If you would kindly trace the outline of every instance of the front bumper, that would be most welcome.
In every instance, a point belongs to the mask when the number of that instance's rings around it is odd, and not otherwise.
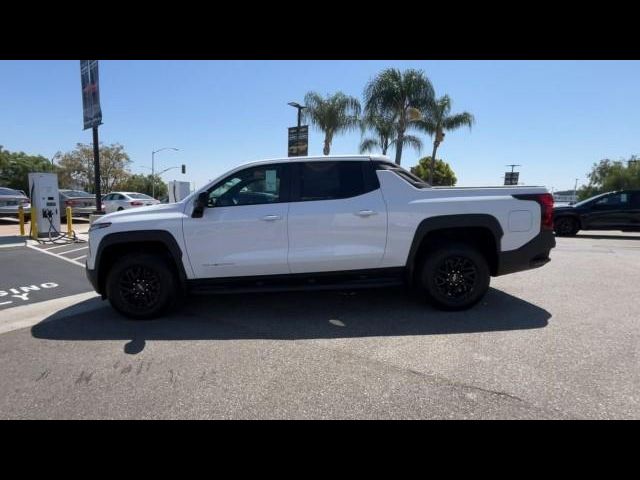
[[[496,276],[527,270],[540,267],[544,265],[550,261],[550,250],[556,246],[555,236],[551,230],[544,230],[525,245],[515,250],[500,253],[498,257],[498,264]]]
[[[87,278],[96,292],[100,294],[99,287],[97,272],[96,270],[92,270],[88,268],[85,265],[85,271]]]

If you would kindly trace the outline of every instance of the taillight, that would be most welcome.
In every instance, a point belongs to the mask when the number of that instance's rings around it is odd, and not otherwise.
[[[542,217],[541,222],[542,228],[548,230],[553,230],[553,214],[554,200],[553,195],[549,193],[545,193],[538,196],[541,207],[541,213]]]
[[[532,194],[512,195],[516,198],[522,200],[530,200],[535,201],[540,204],[541,210],[541,228],[544,230],[553,230],[553,210],[554,202],[553,195],[549,193],[542,194]]]
[[[138,201],[133,201],[129,203],[131,204],[129,205],[134,206],[143,206],[143,203]]]
[[[75,206],[76,204],[77,203],[73,200],[66,200],[65,203],[66,206],[71,207]]]

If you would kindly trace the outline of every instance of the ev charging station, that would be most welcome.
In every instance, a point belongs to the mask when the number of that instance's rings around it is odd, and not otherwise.
[[[190,182],[180,181],[171,181],[167,183],[168,187],[169,203],[173,203],[178,202],[187,197],[191,193],[190,186]]]
[[[31,221],[36,223],[37,227],[38,237],[48,237],[51,229],[56,232],[60,232],[60,211],[57,174],[49,173],[28,173],[31,206],[35,211],[35,220],[32,216]]]

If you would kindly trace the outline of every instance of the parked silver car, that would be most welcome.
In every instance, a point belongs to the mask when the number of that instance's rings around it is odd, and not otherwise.
[[[72,207],[72,217],[89,217],[96,209],[96,201],[95,196],[87,192],[79,190],[61,189],[59,192],[60,216],[62,221],[66,220],[66,207]]]
[[[145,194],[134,192],[112,192],[103,197],[102,203],[104,211],[107,213],[111,213],[131,208],[160,204],[159,203],[161,202]]]
[[[30,215],[30,201],[28,197],[19,191],[5,187],[0,187],[0,217],[9,217],[18,218],[18,209],[21,204],[24,210],[25,219],[29,219]]]

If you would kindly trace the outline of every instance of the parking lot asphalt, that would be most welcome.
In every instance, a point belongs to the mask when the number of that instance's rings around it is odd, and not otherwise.
[[[640,418],[640,313],[637,290],[640,277],[640,235],[615,232],[588,233],[574,238],[558,238],[550,263],[542,268],[492,279],[492,288],[482,303],[466,312],[439,312],[400,289],[341,292],[306,292],[188,298],[182,308],[164,319],[142,322],[125,320],[98,298],[89,298],[52,315],[45,314],[38,324],[0,335],[0,418],[425,418],[487,419],[498,418],[579,418],[583,419]]]

